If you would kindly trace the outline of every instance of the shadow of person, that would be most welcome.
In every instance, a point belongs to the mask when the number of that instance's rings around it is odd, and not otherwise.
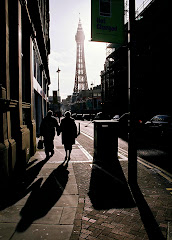
[[[153,239],[160,240],[164,240],[166,239],[163,235],[158,224],[155,219],[152,212],[147,203],[138,185],[131,185],[131,187],[132,193],[136,202],[136,204],[139,210],[142,221],[144,225],[146,231],[150,240],[155,240]]]
[[[110,164],[108,164],[100,162],[94,163],[92,169],[90,183],[89,192],[88,194],[92,203],[93,207],[98,210],[104,209],[117,208],[126,208],[133,207],[135,206],[135,202],[132,196],[130,191],[122,169],[118,160],[117,160]]]
[[[16,228],[16,231],[21,232],[25,231],[32,223],[35,220],[45,216],[49,211],[56,203],[59,199],[63,193],[63,192],[68,181],[68,176],[69,172],[66,168],[62,163],[59,167],[52,172],[43,184],[41,187],[41,184],[43,179],[42,178],[38,179],[36,183],[35,183],[32,191],[25,205],[22,209],[20,213],[22,217]]]
[[[39,160],[35,159],[32,163],[27,164],[26,167],[25,171],[21,174],[18,172],[16,172],[16,173],[11,180],[8,189],[5,190],[5,192],[1,193],[0,206],[0,210],[2,210],[14,204],[25,196],[30,192],[32,188],[32,184],[34,180],[37,176],[44,165],[47,161],[47,159],[45,159],[37,163],[35,163]]]

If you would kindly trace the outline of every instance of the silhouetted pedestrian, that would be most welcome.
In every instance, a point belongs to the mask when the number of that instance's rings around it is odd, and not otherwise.
[[[61,121],[60,128],[60,132],[62,132],[62,144],[64,144],[65,152],[66,152],[65,160],[69,159],[68,160],[68,161],[70,160],[70,156],[72,149],[72,145],[75,144],[75,139],[77,136],[77,128],[75,122],[75,121],[72,117],[71,119],[71,114],[68,110],[65,114],[65,119],[64,117]],[[68,150],[69,152],[69,154],[67,154]]]
[[[60,134],[59,127],[58,123],[55,117],[52,116],[52,112],[53,111],[49,110],[46,117],[42,120],[40,128],[40,136],[42,136],[44,137],[45,153],[47,158],[49,158],[49,152],[51,152],[51,157],[54,153],[54,139],[56,131],[58,136]]]

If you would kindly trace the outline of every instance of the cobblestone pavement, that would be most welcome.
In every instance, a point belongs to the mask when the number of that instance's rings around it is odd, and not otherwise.
[[[79,198],[79,203],[76,212],[73,231],[70,240],[83,239],[95,240],[96,239],[104,240],[121,239],[166,239],[168,222],[169,224],[172,219],[172,200],[170,190],[172,188],[172,184],[157,173],[156,169],[155,169],[144,166],[138,163],[138,188],[133,189],[132,199],[134,204],[124,204],[128,199],[126,195],[127,189],[122,187],[118,188],[114,181],[113,185],[106,182],[110,187],[102,185],[100,190],[101,194],[97,195],[100,197],[99,201],[106,199],[105,193],[107,193],[106,188],[111,191],[111,196],[121,201],[121,206],[116,205],[108,207],[105,206],[96,208],[88,194],[90,190],[92,175],[96,170],[89,162],[80,163],[73,163],[74,171],[78,188]],[[77,140],[93,157],[93,141],[81,134]],[[128,163],[125,158],[120,160],[119,172],[121,165],[121,169],[127,180]],[[102,175],[103,180],[99,179],[100,184],[105,181],[105,177],[108,172]],[[95,190],[97,192],[96,187]]]

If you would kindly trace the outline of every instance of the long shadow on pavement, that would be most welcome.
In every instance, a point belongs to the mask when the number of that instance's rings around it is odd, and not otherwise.
[[[20,213],[22,217],[16,228],[16,231],[21,232],[25,231],[32,223],[33,221],[42,217],[46,215],[49,211],[55,204],[58,201],[62,194],[68,181],[68,176],[69,172],[67,169],[67,165],[62,164],[52,172],[43,184],[41,187],[41,185],[43,178],[38,179],[37,182],[34,183],[34,187],[25,205],[21,211]]]
[[[98,210],[102,209],[119,208],[128,208],[135,207],[135,203],[134,201],[123,172],[120,164],[118,160],[117,160],[112,163],[107,165],[108,164],[103,164],[99,162],[93,164],[91,176],[89,192],[88,194],[92,203],[94,208]]]
[[[147,203],[138,185],[134,186],[130,186],[129,190],[129,188],[123,172],[120,164],[118,160],[113,163],[114,164],[109,165],[103,164],[99,162],[93,164],[91,176],[89,192],[88,194],[93,206],[96,210],[100,210],[114,208],[129,208],[137,206],[140,213],[140,216],[144,225],[146,231],[150,240],[163,240],[165,239],[160,229],[158,224],[155,219],[152,212]],[[132,191],[131,195],[130,189]]]
[[[48,160],[49,159],[45,159],[35,164],[38,160],[36,158],[35,160],[28,164],[27,163],[26,169],[18,170],[11,180],[9,187],[2,192],[1,191],[0,206],[0,210],[2,210],[14,204],[20,200],[24,197],[32,190],[32,186],[34,186],[34,181],[37,176],[44,165]]]
[[[146,231],[150,240],[165,240],[165,239],[160,229],[158,224],[155,219],[152,212],[147,203],[138,185],[135,185],[131,186],[131,189],[136,202],[137,206],[139,210],[142,221],[144,225]]]

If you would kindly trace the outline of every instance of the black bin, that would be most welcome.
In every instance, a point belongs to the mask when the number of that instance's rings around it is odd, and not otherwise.
[[[117,160],[118,160],[118,122],[113,120],[95,120],[94,123],[94,163],[101,163],[101,165],[105,165],[111,163],[112,163]]]

